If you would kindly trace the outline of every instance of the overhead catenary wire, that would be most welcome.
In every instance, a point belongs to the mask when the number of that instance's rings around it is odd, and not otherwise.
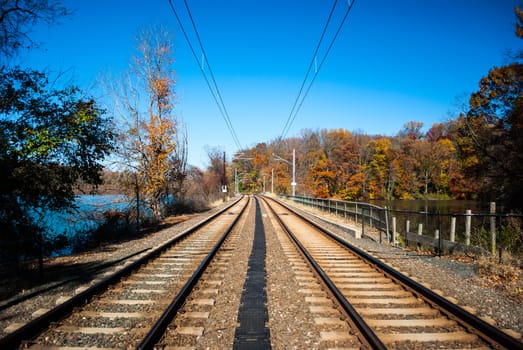
[[[242,148],[236,133],[225,105],[221,94],[217,84],[210,64],[207,57],[208,57],[206,53],[200,36],[195,23],[192,13],[189,8],[187,0],[183,0],[188,14],[199,44],[202,51],[203,59],[207,66],[208,67],[211,78],[216,90],[216,94],[223,109],[226,122],[230,126],[230,130],[233,137],[235,143],[239,150]]]
[[[314,63],[316,65],[315,72],[317,72],[317,54],[327,30],[329,24],[332,18],[338,0],[335,0],[329,14],[327,21],[324,26],[323,30],[311,60],[308,67],[307,71],[301,85],[298,93],[291,109],[290,114],[286,121],[286,122],[282,131],[281,138],[283,138],[286,133],[292,118],[291,118],[295,110],[301,95],[302,95],[303,89],[307,81],[308,77]]]
[[[224,120],[236,146],[238,150],[243,149],[236,133],[219,89],[211,67],[204,49],[202,41],[198,31],[193,17],[186,0],[184,0],[185,7],[197,39],[202,55],[201,63],[182,22],[180,17],[177,12],[172,0],[168,0],[172,11],[175,16],[180,27],[183,35],[188,44],[194,58],[197,63],[216,104]],[[211,78],[210,82],[204,68],[206,65],[208,69]]]
[[[330,12],[327,20],[311,60],[307,71],[303,80],[297,96],[294,102],[279,139],[280,141],[285,137],[293,123],[305,100],[324,63],[334,44],[356,0],[349,1],[344,15],[338,27],[319,64],[317,64],[317,57],[319,49],[320,48],[330,23],[335,9],[337,5],[338,0],[335,0]],[[313,65],[315,66],[315,72],[306,89],[304,89]]]

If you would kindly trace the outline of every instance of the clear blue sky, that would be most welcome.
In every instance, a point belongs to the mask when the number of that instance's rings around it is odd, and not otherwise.
[[[522,42],[514,36],[514,7],[523,3],[517,0],[441,0],[437,1],[405,0],[357,0],[344,26],[287,136],[297,136],[302,129],[341,128],[373,134],[395,135],[408,120],[423,121],[425,128],[454,116],[457,110],[455,101],[476,90],[478,82],[493,66],[507,64],[506,49],[521,50]],[[250,147],[259,142],[271,141],[281,135],[333,2],[325,0],[228,0],[218,1],[188,0],[210,63],[234,128],[243,147]],[[203,168],[207,163],[205,146],[224,148],[230,157],[237,149],[183,36],[167,0],[132,1],[110,0],[65,1],[76,13],[58,26],[37,28],[32,36],[43,43],[42,48],[22,57],[22,64],[55,70],[69,70],[82,88],[90,88],[102,72],[117,75],[127,68],[136,43],[134,39],[139,30],[150,24],[163,24],[175,33],[175,68],[178,74],[176,114],[187,124],[189,143],[189,163]],[[326,42],[330,39],[347,7],[347,0],[340,0]],[[183,1],[173,0],[175,6],[183,16]],[[188,19],[183,17],[186,28],[191,28]],[[320,58],[325,53],[325,44],[319,53]]]

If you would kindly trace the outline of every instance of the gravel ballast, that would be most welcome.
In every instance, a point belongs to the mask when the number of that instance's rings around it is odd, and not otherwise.
[[[332,217],[328,217],[335,225],[329,225],[330,229],[340,234],[352,243],[385,260],[396,268],[441,291],[444,296],[456,299],[459,305],[475,310],[477,315],[495,322],[498,327],[523,334],[523,298],[509,294],[504,290],[486,281],[485,277],[480,275],[476,262],[462,262],[451,256],[438,257],[378,243],[368,238],[356,239],[340,226],[356,229],[351,224]],[[33,313],[41,309],[48,309],[54,306],[58,298],[73,294],[76,289],[88,281],[78,279],[68,282],[56,281],[52,284],[43,285],[20,293],[16,296],[7,300],[0,301],[0,337],[6,334],[7,327],[26,322],[33,318]],[[88,264],[92,265],[117,262],[138,252],[157,246],[198,222],[211,213],[192,216],[188,220],[142,238],[109,246],[87,253],[46,261],[46,267],[61,264]],[[292,287],[293,281],[284,278],[290,267],[285,259],[279,258],[282,250],[274,233],[267,232],[267,285],[269,302],[286,306],[286,300],[277,298],[285,298],[285,293],[277,294],[276,289],[283,287]],[[282,343],[292,347],[302,342],[292,342],[293,331],[289,329],[286,335],[280,337]],[[269,325],[273,325],[277,320],[276,311],[269,309]],[[298,318],[296,322],[310,323],[310,316],[303,314],[303,321]],[[264,216],[265,229],[271,231],[269,220]],[[271,330],[271,337],[278,337],[277,329]],[[287,305],[298,317],[300,312]],[[245,228],[249,231],[253,229],[247,223]],[[319,220],[318,214],[314,214],[314,220]],[[101,269],[96,273],[102,273],[106,270]],[[75,277],[69,274],[68,279]],[[32,295],[24,300],[24,296]],[[237,278],[243,278],[240,273]]]
[[[450,255],[440,257],[420,251],[404,249],[387,244],[380,244],[376,238],[372,239],[368,237],[356,239],[350,231],[359,231],[361,227],[342,218],[327,214],[305,207],[286,202],[320,224],[327,225],[327,228],[336,233],[356,246],[387,262],[402,272],[407,274],[434,289],[440,290],[444,296],[457,300],[457,304],[473,312],[478,316],[502,329],[507,330],[513,336],[520,337],[523,333],[523,293],[515,294],[497,284],[492,284],[488,276],[481,275],[476,261],[469,259],[465,262],[457,260],[461,257]],[[523,277],[520,272],[517,282],[511,282],[511,289],[523,289]]]

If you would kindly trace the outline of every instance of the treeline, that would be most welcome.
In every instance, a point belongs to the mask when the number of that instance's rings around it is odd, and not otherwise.
[[[423,131],[424,125],[418,121],[407,122],[395,136],[369,135],[342,129],[330,130],[304,130],[299,137],[259,144],[235,155],[231,167],[230,177],[239,172],[238,182],[242,191],[262,191],[264,182],[266,191],[290,194],[292,177],[292,152],[296,153],[295,165],[297,188],[297,194],[349,200],[436,198],[489,200],[498,202],[513,210],[522,210],[520,199],[523,194],[523,128],[522,99],[523,65],[515,63],[508,66],[492,69],[487,76],[481,80],[479,90],[471,95],[469,110],[455,119],[432,125],[427,131]]]
[[[224,186],[229,184],[228,191],[257,191],[274,189],[277,193],[291,193],[292,153],[296,150],[296,170],[297,194],[357,200],[384,198],[413,198],[433,196],[444,198],[476,198],[496,201],[513,210],[521,210],[523,175],[523,53],[518,53],[509,65],[494,68],[480,81],[478,91],[470,96],[468,110],[453,120],[433,125],[426,132],[419,121],[408,122],[396,136],[367,135],[343,130],[306,130],[298,137],[258,144],[235,155],[228,165],[222,151],[213,148],[208,151],[210,166],[204,170],[189,166],[187,162],[188,143],[185,125],[177,118],[174,108],[176,104],[173,35],[161,27],[152,27],[139,33],[129,70],[118,77],[107,77],[102,83],[106,100],[92,97],[73,84],[50,77],[47,73],[17,66],[14,61],[23,51],[38,46],[30,38],[30,28],[39,23],[55,24],[56,20],[72,14],[59,1],[21,0],[3,2],[0,11],[0,259],[19,259],[47,254],[57,245],[44,234],[49,231],[42,219],[49,210],[74,212],[76,195],[97,189],[125,194],[139,206],[146,206],[156,221],[166,216],[173,197],[180,204],[201,208],[209,202],[225,198]],[[516,7],[516,35],[523,38],[522,14]]]
[[[301,195],[310,195],[323,198],[337,198],[348,200],[390,199],[394,198],[407,199],[431,196],[437,196],[443,198],[473,198],[477,193],[464,176],[455,141],[450,126],[455,124],[436,124],[427,133],[422,133],[422,122],[410,122],[394,137],[370,135],[340,129],[332,130],[303,130],[300,137],[260,144],[236,157],[233,164],[242,175],[239,180],[241,188],[245,190],[260,190],[265,177],[266,192],[273,188],[275,192],[291,194],[292,151],[295,150],[297,193]]]
[[[410,122],[394,137],[363,134],[342,129],[328,130],[303,130],[300,137],[267,143],[263,143],[243,152],[234,159],[233,166],[243,175],[238,179],[242,190],[261,190],[262,182],[265,176],[267,192],[272,185],[275,192],[291,194],[292,150],[296,151],[296,170],[297,192],[302,195],[310,195],[323,198],[339,198],[348,200],[391,199],[409,199],[430,196],[437,196],[443,198],[474,198],[477,192],[464,176],[455,139],[454,123],[435,124],[428,132],[422,133],[422,122]]]
[[[176,105],[173,34],[159,25],[142,29],[136,36],[136,50],[130,58],[130,68],[118,76],[106,76],[97,83],[104,96],[95,98],[66,79],[27,67],[21,67],[15,62],[27,50],[34,50],[40,45],[31,40],[31,29],[39,23],[56,24],[58,20],[73,15],[60,1],[31,0],[8,1],[0,5],[0,261],[17,261],[38,257],[42,268],[42,258],[68,244],[70,238],[45,224],[45,218],[51,211],[76,214],[77,194],[126,194],[133,210],[125,213],[113,212],[103,213],[104,221],[97,235],[107,240],[118,236],[111,228],[141,234],[144,224],[158,224],[165,216],[179,212],[205,210],[209,203],[222,198],[223,170],[216,175],[211,165],[206,171],[187,165],[188,140],[184,123],[178,119],[174,109]]]
[[[238,152],[233,159],[229,177],[240,174],[237,180],[241,190],[248,191],[273,190],[280,193],[291,193],[292,170],[291,159],[294,149],[296,153],[296,189],[298,194],[349,200],[430,198],[477,199],[498,202],[507,209],[520,212],[523,208],[523,92],[523,52],[512,56],[513,62],[505,66],[493,68],[480,80],[478,90],[470,95],[467,109],[456,118],[432,125],[427,131],[423,131],[424,125],[418,121],[407,122],[395,136],[368,135],[341,129],[333,130],[304,130],[299,137],[259,144],[249,149]],[[516,8],[516,35],[523,39],[522,12]]]

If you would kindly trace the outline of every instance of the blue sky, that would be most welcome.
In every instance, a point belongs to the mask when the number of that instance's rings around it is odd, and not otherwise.
[[[407,0],[356,0],[347,20],[300,111],[286,136],[299,136],[301,129],[341,128],[373,134],[395,135],[408,120],[422,121],[426,128],[456,115],[458,109],[456,102],[477,89],[478,82],[492,67],[507,63],[506,50],[521,50],[522,42],[514,36],[514,7],[523,3],[516,0],[449,0],[429,1]],[[245,147],[276,139],[281,134],[310,62],[333,2],[324,0],[230,0],[219,1],[187,0],[189,4],[225,105],[241,145]],[[204,168],[207,163],[205,147],[221,147],[231,156],[237,149],[184,38],[167,0],[133,1],[110,0],[64,1],[76,13],[58,26],[36,28],[32,36],[43,44],[41,48],[21,57],[22,64],[38,68],[68,71],[82,88],[91,89],[97,96],[95,81],[104,73],[117,75],[127,69],[136,44],[134,38],[141,29],[151,24],[163,24],[173,32],[177,77],[177,115],[187,124],[189,145],[189,163]],[[326,38],[328,43],[348,5],[346,0],[340,0]],[[178,10],[188,31],[191,25],[184,13],[183,1],[173,0],[174,5]],[[325,53],[325,45],[319,50],[319,58]]]

